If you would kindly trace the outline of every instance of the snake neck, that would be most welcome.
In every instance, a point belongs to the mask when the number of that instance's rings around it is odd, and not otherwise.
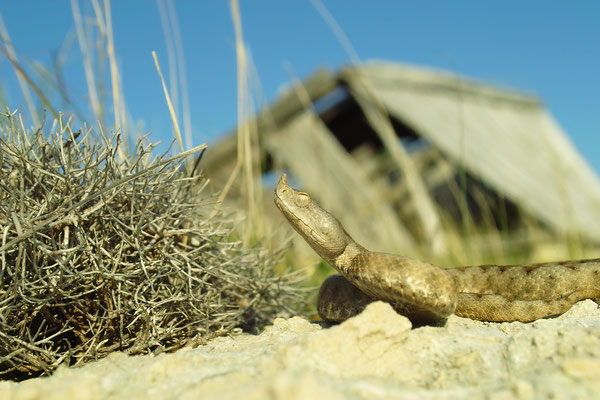
[[[343,252],[332,261],[326,260],[340,272],[345,275],[347,274],[349,270],[353,268],[354,260],[358,255],[363,254],[369,251],[363,247],[356,242],[352,241],[351,243],[348,243]]]
[[[275,203],[290,224],[322,258],[341,272],[351,266],[352,260],[357,255],[367,250],[354,241],[345,230],[339,221],[324,209],[306,193],[297,191],[287,185],[286,175],[283,174],[275,190]]]

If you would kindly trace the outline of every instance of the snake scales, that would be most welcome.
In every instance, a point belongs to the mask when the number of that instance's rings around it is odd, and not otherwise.
[[[275,203],[293,227],[320,256],[342,274],[326,278],[320,289],[317,309],[323,320],[342,321],[359,313],[369,303],[375,300],[387,301],[401,314],[418,323],[429,323],[444,319],[452,314],[482,321],[518,321],[527,322],[548,316],[565,313],[576,301],[589,298],[600,299],[600,259],[537,264],[504,266],[492,265],[444,269],[428,263],[397,255],[371,252],[354,241],[336,218],[323,209],[306,193],[297,191],[288,186],[284,173],[275,190]]]

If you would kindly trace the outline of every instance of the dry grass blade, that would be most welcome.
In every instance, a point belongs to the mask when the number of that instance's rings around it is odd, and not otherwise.
[[[355,81],[357,83],[352,89],[355,98],[359,100],[360,105],[368,121],[375,130],[398,166],[398,170],[403,172],[412,197],[412,201],[419,217],[426,237],[430,238],[431,243],[430,247],[434,255],[444,255],[448,251],[440,219],[433,201],[411,161],[406,151],[398,140],[388,114],[382,102],[378,99],[368,76],[357,74]],[[360,65],[360,60],[357,53],[342,28],[320,0],[311,0],[312,4],[333,32],[350,58],[353,64]]]
[[[94,114],[95,120],[102,120],[102,108],[96,85],[96,79],[94,75],[92,57],[88,43],[88,39],[84,30],[82,18],[79,7],[78,0],[71,0],[71,5],[76,32],[80,50],[82,54],[82,58],[90,102],[91,107]]]
[[[25,79],[18,69],[15,67],[15,74],[24,98],[27,104],[28,109],[33,121],[36,126],[40,126],[40,122],[38,114],[36,111],[35,105]],[[8,31],[5,24],[1,14],[0,15],[0,38],[6,46],[7,53],[17,62],[17,57],[11,42]]]
[[[17,61],[10,53],[6,47],[0,44],[0,52],[10,61],[18,75],[23,78],[36,94],[40,99],[44,105],[52,114],[55,118],[59,117],[58,113],[38,86],[34,82]]]
[[[162,73],[160,67],[157,56],[155,51],[152,51],[152,56],[154,60],[157,71],[161,80],[165,97],[167,102],[177,141],[181,152],[183,152],[184,148],[181,133],[178,122],[176,113],[170,98],[168,90]]]
[[[260,173],[259,152],[258,148],[259,144],[255,125],[250,121],[252,102],[248,86],[248,59],[246,47],[244,43],[239,5],[238,0],[231,0],[230,4],[235,33],[236,41],[238,95],[237,154],[236,164],[220,195],[214,212],[216,213],[221,203],[225,198],[238,174],[242,169],[244,178],[243,193],[246,199],[248,217],[245,229],[244,242],[248,244],[252,236],[256,234],[260,237],[262,233],[260,232],[262,224],[260,223],[262,219],[258,195],[261,189],[254,186],[261,183],[256,178]]]

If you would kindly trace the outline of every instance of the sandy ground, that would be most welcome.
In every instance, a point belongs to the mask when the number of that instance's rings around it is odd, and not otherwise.
[[[440,399],[493,399],[592,398],[600,393],[600,310],[595,302],[587,300],[577,304],[563,316],[527,323],[484,323],[451,316],[445,326],[411,328],[410,321],[397,314],[386,303],[373,303],[360,315],[336,326],[326,328],[297,317],[277,320],[258,336],[242,334],[235,337],[215,339],[205,346],[154,356],[129,356],[117,352],[105,359],[77,368],[59,368],[53,376],[17,383],[0,381],[0,399],[209,399]]]

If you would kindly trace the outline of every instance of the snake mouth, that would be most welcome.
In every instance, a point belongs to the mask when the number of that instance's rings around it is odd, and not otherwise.
[[[292,188],[287,183],[287,175],[283,173],[276,187],[275,192],[274,201],[276,205],[291,224],[294,229],[303,236],[311,238],[313,243],[318,243],[320,247],[326,242],[326,238],[321,235],[315,228],[290,208],[288,204],[293,203],[293,197],[298,195],[298,192]],[[281,196],[285,194],[285,198]]]
[[[279,196],[278,190],[275,191],[274,201],[276,205],[289,222],[291,223],[292,227],[302,235],[306,235],[309,236],[319,243],[324,243],[325,239],[307,223],[301,218],[291,211],[284,200]],[[282,178],[283,180],[286,174]],[[279,183],[278,186],[279,189]]]

